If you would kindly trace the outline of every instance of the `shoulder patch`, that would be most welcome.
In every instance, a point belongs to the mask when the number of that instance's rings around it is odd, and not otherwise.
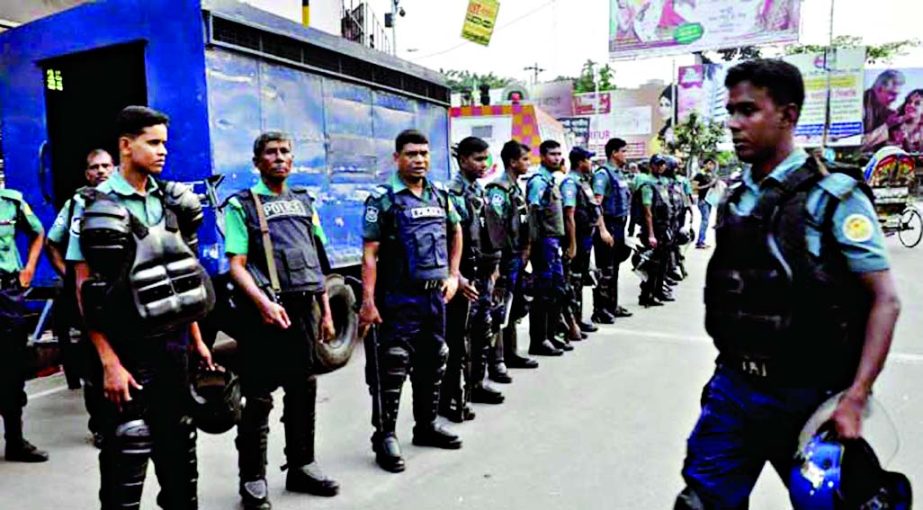
[[[491,200],[490,198],[491,205],[498,208],[503,206],[504,202],[504,198],[501,194],[497,193],[491,195]]]
[[[868,241],[873,237],[874,231],[874,227],[871,219],[867,216],[863,214],[851,214],[844,221],[842,227],[842,232],[845,238],[850,241],[859,243]]]
[[[370,193],[370,197],[375,198],[379,198],[383,196],[387,195],[390,189],[387,185],[377,185]]]
[[[855,179],[844,173],[832,173],[825,177],[819,182],[818,186],[828,193],[834,196],[840,200],[843,200],[852,194],[859,184]]]
[[[380,212],[378,207],[374,205],[368,204],[365,209],[365,216],[364,218],[367,223],[377,223],[379,218],[379,214]]]

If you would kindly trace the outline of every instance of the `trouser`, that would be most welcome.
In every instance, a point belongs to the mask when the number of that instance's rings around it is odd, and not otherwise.
[[[662,293],[665,274],[667,270],[667,261],[670,249],[668,244],[664,238],[658,236],[658,246],[654,249],[648,264],[648,278],[641,283],[641,301],[648,300]],[[642,243],[645,247],[649,247],[646,236],[642,236]]]
[[[494,283],[489,276],[484,276],[477,279],[476,286],[480,296],[473,304],[470,313],[467,330],[471,343],[470,370],[471,377],[468,383],[469,390],[483,383],[487,373],[487,364],[490,350],[493,343],[493,320],[492,313],[494,306]]]
[[[22,411],[26,403],[25,382],[29,368],[27,347],[28,335],[24,317],[25,309],[22,290],[14,278],[10,286],[0,291],[0,414],[3,418],[7,444],[21,442],[23,438],[22,423]]]
[[[445,372],[449,350],[446,344],[446,307],[441,289],[427,290],[383,290],[377,298],[378,308],[383,320],[376,334],[368,335],[366,347],[367,351],[366,378],[372,398],[372,423],[378,433],[395,433],[402,387],[408,374],[411,378],[413,393],[413,411],[416,424],[427,426],[435,421],[439,404],[440,388]]]
[[[65,374],[68,384],[74,387],[73,383],[82,379],[84,404],[89,417],[88,422],[88,429],[95,434],[99,432],[98,416],[105,399],[102,390],[102,381],[99,377],[102,369],[98,355],[93,345],[82,330],[78,342],[72,342],[71,331],[73,327],[80,327],[80,320],[79,313],[73,300],[69,298],[71,291],[66,290],[55,300],[54,317],[54,333],[60,347]]]
[[[554,328],[558,323],[561,313],[561,307],[565,285],[561,254],[560,239],[548,237],[536,240],[532,245],[530,256],[533,272],[535,295],[530,314],[530,337],[531,345],[535,347],[554,335]]]
[[[676,509],[735,510],[747,510],[750,494],[766,462],[770,463],[783,480],[787,482],[800,430],[820,405],[833,395],[834,391],[815,388],[779,387],[753,379],[729,367],[719,364],[703,391],[701,399],[701,414],[687,442],[687,453],[682,474],[688,486],[677,500]]]
[[[700,222],[700,226],[698,234],[697,243],[700,246],[705,244],[709,224],[710,214],[712,208],[711,204],[704,200],[699,199],[698,208],[701,217]]]
[[[604,216],[606,227],[616,243],[611,247],[602,241],[598,233],[594,237],[593,241],[596,258],[596,265],[600,275],[597,285],[593,292],[594,304],[594,313],[604,311],[614,314],[619,305],[618,298],[618,288],[619,268],[621,263],[618,259],[618,254],[625,245],[625,235],[626,217]]]
[[[285,453],[288,467],[296,468],[312,463],[315,459],[315,409],[317,386],[313,370],[315,342],[319,326],[313,311],[316,295],[309,293],[283,293],[280,300],[292,324],[287,329],[265,324],[256,316],[249,320],[249,331],[239,339],[240,378],[242,395],[245,399],[236,440],[239,457],[239,475],[242,483],[266,478],[267,441],[269,430],[269,414],[273,406],[272,392],[281,387],[284,391],[283,404],[283,421],[285,433]]]
[[[571,298],[570,308],[576,321],[582,321],[583,299],[583,291],[584,283],[589,271],[591,253],[593,249],[594,237],[592,233],[578,238],[576,244],[577,249],[574,259],[570,261],[569,274],[566,279],[570,282]]]
[[[501,275],[498,281],[498,295],[504,295],[508,292],[512,294],[514,303],[517,299],[522,299],[522,292],[520,274],[525,264],[520,253],[509,254],[505,254],[501,266]],[[507,356],[517,356],[516,333],[516,324],[519,320],[514,320],[512,310],[505,327],[501,328],[501,321],[494,325],[494,330],[498,332],[499,338],[495,338],[491,361],[493,365],[499,365],[504,363]]]
[[[196,429],[188,413],[188,363],[186,333],[181,333],[169,339],[145,339],[132,341],[132,356],[119,356],[125,367],[144,389],[132,391],[132,400],[119,408],[107,400],[99,413],[103,440],[100,455],[100,501],[102,510],[139,508],[149,459],[153,461],[161,491],[157,498],[158,506],[168,510],[188,510],[197,508],[197,484]]]
[[[468,333],[468,325],[471,315],[472,303],[459,291],[446,306],[446,328],[445,339],[449,351],[445,373],[440,392],[440,406],[447,411],[453,404],[462,407],[469,401],[470,382],[472,377],[470,370],[471,343]]]

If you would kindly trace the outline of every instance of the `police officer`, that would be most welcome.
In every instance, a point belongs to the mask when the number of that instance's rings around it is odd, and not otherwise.
[[[753,166],[743,177],[743,183],[730,190],[718,213],[716,248],[706,275],[706,328],[719,350],[715,372],[701,396],[702,413],[688,440],[683,476],[687,484],[675,507],[682,509],[747,509],[749,495],[766,461],[780,473],[788,474],[800,431],[817,407],[836,392],[844,391],[830,420],[840,440],[860,437],[863,411],[875,381],[885,363],[900,307],[876,214],[861,182],[832,168],[827,168],[795,146],[793,135],[804,100],[804,85],[798,68],[779,60],[752,60],[733,67],[727,74],[729,126],[738,157]]]
[[[598,329],[594,325],[584,322],[582,318],[584,280],[589,271],[590,259],[594,236],[598,234],[602,243],[608,247],[612,245],[613,240],[603,220],[602,212],[592,187],[592,164],[591,159],[596,154],[580,147],[574,147],[569,154],[570,170],[561,183],[561,189],[564,212],[566,239],[565,265],[572,290],[572,308],[575,322],[581,332],[593,332]]]
[[[560,144],[553,140],[546,140],[540,145],[541,167],[528,180],[526,194],[530,212],[530,236],[531,240],[530,257],[533,270],[535,296],[530,314],[530,354],[546,356],[561,356],[565,350],[573,350],[573,345],[555,340],[554,333],[560,318],[565,285],[561,255],[561,239],[564,235],[563,205],[559,187],[554,180],[554,172],[558,171],[562,163],[562,152]]]
[[[24,294],[31,284],[44,238],[44,229],[20,192],[10,189],[0,189],[0,304],[0,327],[2,331],[0,338],[0,415],[3,419],[5,431],[5,457],[7,461],[30,462],[43,462],[48,460],[48,454],[29,443],[23,436],[23,408],[26,403],[25,382],[29,365],[27,351],[28,332],[25,317]],[[23,265],[15,240],[16,232],[25,232],[29,238],[29,248],[26,264]]]
[[[260,181],[251,188],[238,192],[229,200],[226,212],[226,252],[229,258],[231,278],[253,306],[243,308],[251,314],[239,341],[241,391],[245,401],[236,441],[239,457],[240,494],[245,509],[270,509],[266,476],[266,463],[270,412],[273,406],[272,392],[281,387],[284,391],[283,410],[287,463],[286,490],[325,496],[336,496],[339,485],[324,475],[315,459],[315,412],[317,384],[313,368],[315,339],[333,339],[335,332],[321,265],[325,238],[312,196],[305,187],[287,185],[294,157],[291,138],[282,132],[264,132],[253,143],[253,162],[260,174]],[[313,311],[315,303],[321,311],[319,325]]]
[[[369,331],[366,340],[366,375],[372,397],[373,448],[378,465],[391,473],[406,469],[395,431],[402,387],[409,372],[414,393],[413,408],[415,423],[413,441],[415,445],[451,449],[460,449],[463,441],[436,422],[441,385],[448,356],[448,348],[445,341],[445,303],[454,297],[459,281],[459,266],[462,250],[462,233],[458,225],[460,219],[444,187],[426,178],[430,164],[429,141],[417,130],[405,130],[396,137],[394,159],[397,170],[384,185],[377,187],[365,203],[363,240],[363,296],[359,317],[361,328],[378,325]]]
[[[78,296],[88,335],[101,361],[103,388],[107,401],[100,414],[103,442],[100,457],[100,499],[102,509],[139,507],[149,458],[153,460],[161,489],[157,503],[165,509],[193,509],[197,507],[196,430],[184,403],[188,397],[188,352],[194,352],[206,366],[211,366],[211,357],[194,320],[208,312],[213,300],[206,273],[185,243],[179,224],[189,224],[184,217],[200,215],[201,211],[169,206],[167,187],[156,182],[153,177],[161,173],[165,163],[168,118],[160,112],[142,106],[129,106],[116,117],[121,168],[94,190],[85,190],[76,204],[66,259],[73,263]]]
[[[80,378],[85,379],[84,402],[89,415],[88,427],[93,437],[94,446],[101,447],[102,439],[96,417],[103,398],[99,380],[93,380],[90,375],[101,373],[98,359],[89,343],[84,337],[77,346],[71,344],[70,332],[72,327],[83,328],[77,302],[73,268],[72,264],[67,264],[65,260],[70,230],[78,197],[66,201],[48,232],[46,246],[46,252],[54,270],[63,278],[63,289],[55,301],[54,327],[55,334],[61,347],[68,388],[77,389],[81,387]],[[114,168],[114,163],[111,155],[103,149],[94,149],[87,155],[87,166],[84,173],[88,187],[94,188],[108,179]],[[86,188],[79,188],[76,193],[80,193]]]
[[[605,147],[607,162],[597,169],[593,177],[593,189],[597,202],[602,205],[604,223],[611,238],[611,242],[603,236],[601,230],[595,237],[594,245],[596,256],[596,263],[600,271],[598,286],[594,291],[594,309],[592,321],[603,324],[612,324],[616,318],[629,317],[633,314],[618,304],[618,279],[622,253],[627,249],[625,245],[625,231],[631,204],[630,178],[624,170],[627,163],[627,143],[618,137],[608,140]]]
[[[442,414],[457,422],[473,418],[473,413],[466,408],[467,402],[498,404],[504,402],[504,396],[486,383],[487,361],[492,335],[493,288],[498,272],[503,231],[494,228],[492,233],[486,226],[484,189],[477,181],[486,173],[490,147],[484,140],[474,137],[466,137],[456,146],[456,155],[460,170],[448,187],[450,198],[460,217],[463,236],[463,247],[460,269],[459,292],[446,307],[446,338],[449,349],[449,358],[443,383],[440,406]],[[462,388],[463,370],[465,374],[465,384]]]
[[[671,211],[669,228],[670,232],[668,245],[664,251],[665,263],[663,285],[654,296],[662,301],[674,301],[670,287],[677,285],[679,281],[683,279],[681,268],[680,235],[685,219],[685,198],[683,185],[677,174],[678,162],[674,157],[665,156],[666,162],[660,181],[667,193]]]
[[[647,279],[641,284],[641,293],[639,304],[644,307],[662,306],[662,301],[657,297],[663,297],[662,288],[668,250],[672,237],[671,227],[672,211],[669,193],[666,187],[666,182],[662,175],[667,165],[666,159],[659,155],[653,155],[650,161],[651,175],[638,179],[636,198],[638,208],[641,212],[638,222],[641,228],[639,237],[643,247],[652,251]]]
[[[538,367],[538,362],[531,358],[521,356],[518,352],[516,326],[516,320],[512,317],[514,304],[525,299],[522,293],[521,277],[529,257],[529,215],[525,197],[518,179],[529,171],[531,148],[515,140],[509,140],[502,148],[500,156],[505,170],[497,179],[486,186],[488,206],[486,218],[490,229],[504,230],[506,239],[502,246],[501,271],[495,288],[500,312],[493,328],[501,333],[502,340],[496,342],[496,347],[492,352],[492,362],[490,366],[490,378],[497,382],[508,383],[513,381],[506,368],[532,369]]]

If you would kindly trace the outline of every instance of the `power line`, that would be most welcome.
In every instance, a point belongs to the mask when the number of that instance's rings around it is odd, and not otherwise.
[[[501,26],[499,26],[494,30],[494,34],[537,13],[547,7],[555,3],[558,0],[550,0],[545,3],[532,10],[525,13]],[[417,57],[416,60],[426,59],[448,53],[464,46],[469,42],[467,41],[463,41],[456,45],[440,51],[420,57]]]

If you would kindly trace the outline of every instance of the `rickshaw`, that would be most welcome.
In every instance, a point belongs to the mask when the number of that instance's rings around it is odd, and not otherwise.
[[[888,237],[896,235],[905,247],[912,248],[918,245],[923,237],[923,216],[915,203],[914,191],[916,186],[915,159],[904,151],[896,147],[888,146],[876,152],[865,168],[864,175],[866,181],[874,193],[876,209],[883,233]]]

